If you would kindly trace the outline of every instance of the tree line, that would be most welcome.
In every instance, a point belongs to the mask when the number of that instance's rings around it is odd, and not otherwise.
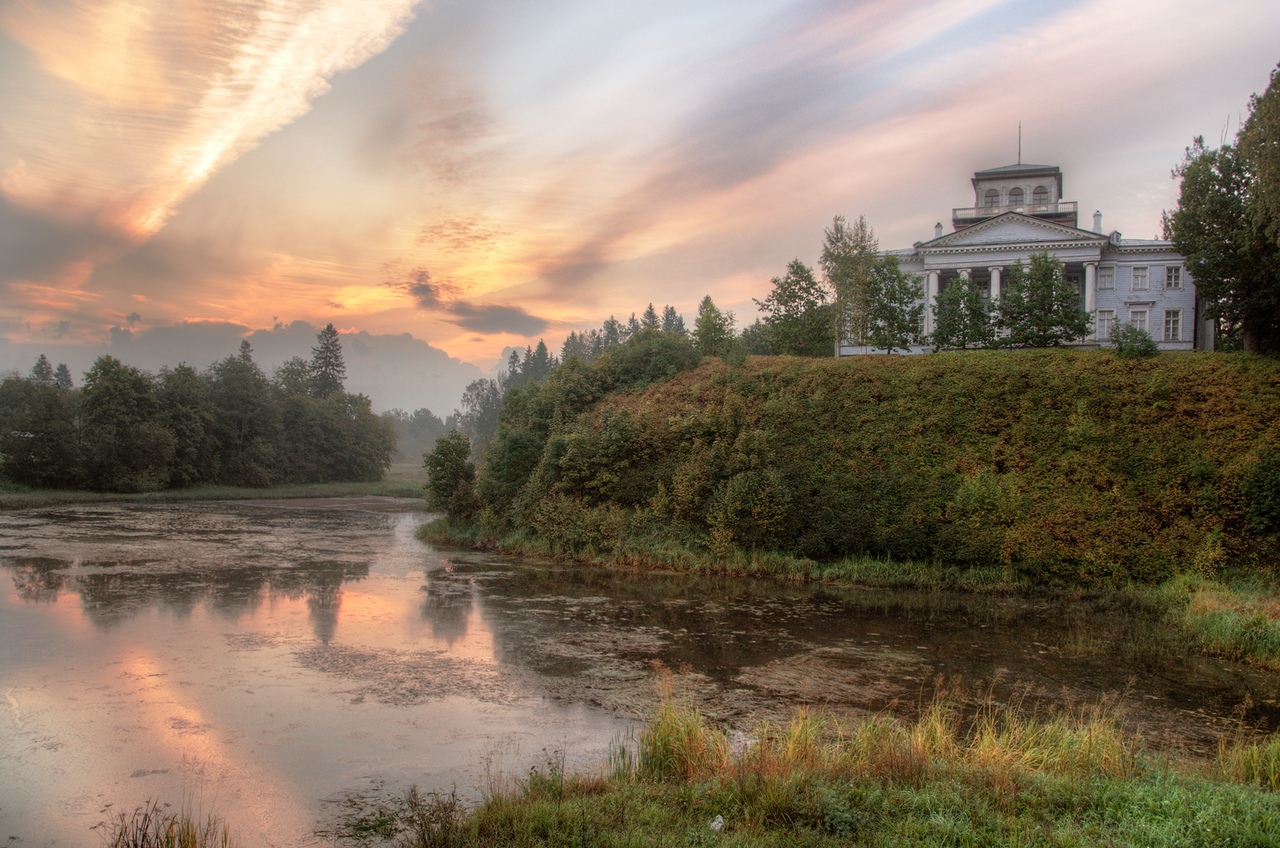
[[[823,357],[835,355],[837,342],[894,353],[924,346],[939,350],[1056,347],[1080,340],[1091,331],[1091,317],[1080,305],[1077,287],[1066,279],[1061,262],[1045,253],[1034,255],[1027,266],[1015,265],[1006,270],[1000,298],[991,300],[977,282],[965,275],[948,282],[932,301],[933,330],[924,332],[925,294],[920,276],[902,271],[897,255],[881,252],[872,227],[861,216],[853,223],[838,215],[826,232],[819,265],[822,277],[798,258],[790,262],[784,275],[771,279],[773,289],[765,300],[754,300],[764,315],[742,333],[749,353]]]
[[[54,369],[42,354],[28,376],[11,375],[0,381],[0,477],[15,483],[41,488],[83,488],[101,491],[140,492],[210,483],[257,487],[286,483],[380,480],[389,466],[395,443],[392,424],[373,413],[367,396],[345,392],[345,366],[338,331],[330,324],[320,331],[310,360],[293,356],[268,378],[254,360],[251,344],[243,340],[238,352],[200,371],[183,363],[153,375],[106,355],[97,358],[76,389],[64,364]]]

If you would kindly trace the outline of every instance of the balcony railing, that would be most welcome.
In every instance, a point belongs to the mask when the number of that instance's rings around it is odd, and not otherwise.
[[[1076,215],[1078,203],[1074,201],[1043,204],[1028,204],[953,208],[953,221],[958,222],[989,218],[1007,212],[1015,212],[1026,215],[1037,216],[1055,216]]]

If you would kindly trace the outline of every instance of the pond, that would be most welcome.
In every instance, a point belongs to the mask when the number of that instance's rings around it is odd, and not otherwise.
[[[324,802],[375,787],[420,786],[476,799],[492,781],[518,777],[551,757],[583,770],[603,763],[610,743],[629,738],[666,689],[738,729],[806,703],[844,716],[885,709],[909,715],[941,689],[967,704],[1020,702],[1028,709],[1084,706],[1112,698],[1149,745],[1211,754],[1221,734],[1257,732],[1280,720],[1278,676],[1190,654],[1178,638],[1137,610],[1103,600],[1028,599],[855,589],[589,568],[429,547],[414,536],[426,516],[414,501],[360,500],[81,505],[0,512],[0,840],[27,846],[98,845],[92,825],[153,798],[220,812],[249,845],[301,846],[333,810]]]

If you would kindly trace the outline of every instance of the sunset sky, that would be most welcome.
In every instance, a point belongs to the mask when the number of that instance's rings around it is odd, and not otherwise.
[[[294,326],[299,339],[328,321],[372,344],[406,334],[462,376],[493,368],[505,346],[547,340],[555,350],[568,332],[669,302],[691,319],[704,293],[746,322],[790,258],[815,262],[831,216],[865,214],[886,247],[907,247],[972,199],[971,172],[1015,161],[1020,121],[1024,161],[1061,165],[1067,196],[1129,237],[1154,237],[1178,190],[1168,173],[1194,135],[1229,137],[1280,58],[1280,4],[1274,0],[998,2],[994,0],[703,0],[699,2],[312,0],[0,0],[0,368],[26,368],[37,351],[87,364],[92,354],[148,341],[153,358],[209,364],[196,338],[216,338],[231,353],[238,337]]]

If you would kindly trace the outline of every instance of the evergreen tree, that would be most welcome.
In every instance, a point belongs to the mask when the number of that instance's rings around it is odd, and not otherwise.
[[[47,358],[44,354],[40,354],[30,373],[30,379],[34,382],[46,385],[52,385],[55,381],[55,377],[53,367]]]
[[[239,347],[238,356],[241,362],[250,365],[255,365],[253,357],[253,350],[251,345],[247,339],[241,341]]]
[[[662,315],[662,323],[661,327],[662,331],[673,333],[682,338],[688,334],[685,326],[683,317],[677,313],[674,307],[670,305],[665,305]]]
[[[717,308],[711,297],[707,294],[700,303],[694,331],[694,342],[701,354],[708,356],[722,356],[728,353],[730,346],[734,339],[733,329],[734,317],[732,312],[723,312]]]
[[[312,377],[312,396],[320,398],[326,398],[344,393],[345,366],[339,333],[330,322],[317,335],[317,346],[312,349],[311,371]]]
[[[641,325],[634,312],[632,312],[623,331],[624,341],[634,337],[642,330]]]
[[[65,389],[69,389],[73,388],[73,382],[71,374],[68,367],[65,363],[59,363],[54,372],[54,381],[58,388]]]
[[[931,339],[934,350],[984,348],[993,346],[995,341],[995,328],[980,289],[973,279],[966,275],[953,280],[935,297],[934,320],[934,330]]]
[[[660,320],[652,302],[650,302],[644,312],[641,319],[641,329],[651,331],[657,331],[660,326]]]
[[[893,353],[897,350],[907,350],[920,341],[924,305],[921,299],[921,281],[916,275],[904,273],[900,267],[898,257],[886,254],[876,262],[868,279],[867,298],[867,327],[866,343],[871,347]]]
[[[1061,346],[1083,338],[1090,332],[1091,315],[1081,307],[1078,287],[1065,279],[1062,262],[1042,252],[1032,255],[1029,269],[1017,264],[1010,268],[1003,285],[997,313],[997,327],[1006,331],[1008,335],[1002,342],[1005,346],[1038,348]]]
[[[623,328],[613,315],[612,315],[603,323],[602,332],[602,352],[605,352],[620,345],[623,341]]]

